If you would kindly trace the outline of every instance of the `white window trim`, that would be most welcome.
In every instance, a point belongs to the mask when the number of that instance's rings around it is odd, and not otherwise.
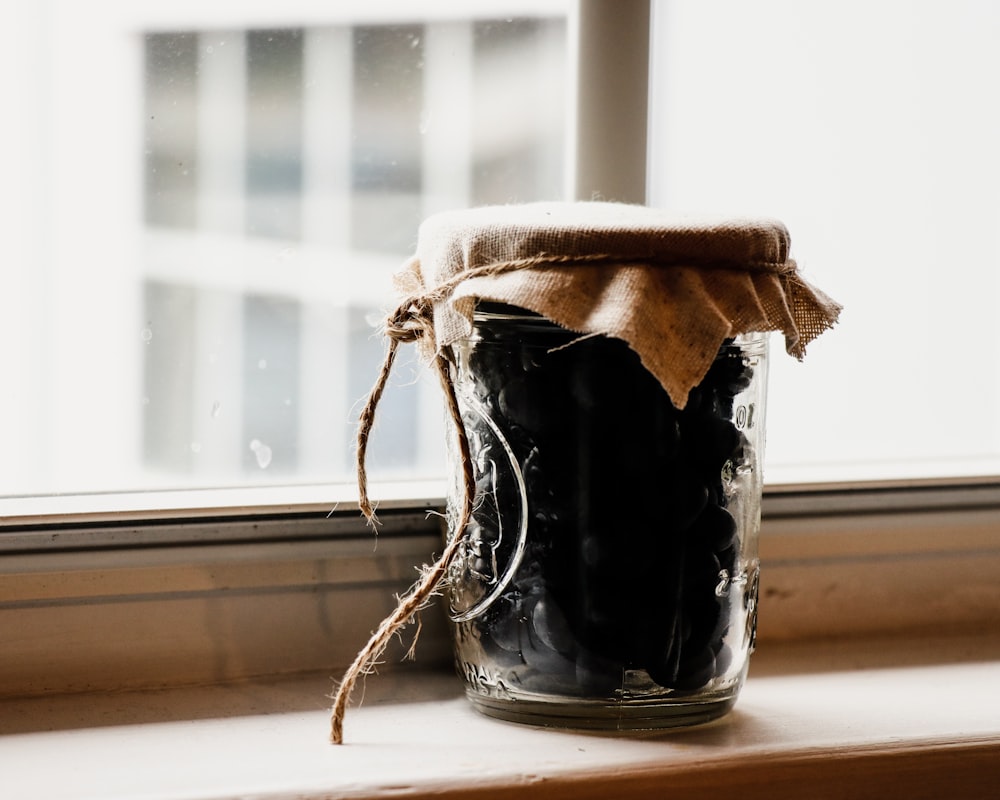
[[[349,504],[332,512],[325,505],[303,504],[165,511],[153,515],[21,520],[4,532],[0,574],[0,623],[6,654],[0,666],[0,697],[71,691],[221,682],[297,672],[336,671],[344,666],[442,542],[441,498],[382,503],[382,526],[376,535]],[[983,481],[969,484],[769,489],[765,494],[761,544],[762,573],[759,647],[790,640],[990,630],[1000,616],[1000,483]],[[438,607],[423,614],[418,655],[420,667],[443,667],[450,662],[450,640]],[[408,635],[387,658],[386,668],[398,663],[409,644]]]

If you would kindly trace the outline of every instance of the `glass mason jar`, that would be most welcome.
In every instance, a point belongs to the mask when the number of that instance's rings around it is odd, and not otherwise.
[[[755,636],[767,339],[763,333],[729,339],[683,409],[678,409],[624,341],[600,336],[582,337],[521,309],[480,303],[471,336],[455,345],[456,389],[471,450],[476,486],[473,516],[448,577],[457,666],[472,704],[488,715],[519,722],[580,728],[637,729],[690,725],[714,719],[731,709],[744,682]],[[458,480],[449,497],[453,519],[461,500]]]

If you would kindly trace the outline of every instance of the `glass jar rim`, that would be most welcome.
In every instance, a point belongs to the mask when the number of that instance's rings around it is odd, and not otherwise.
[[[473,315],[473,331],[469,338],[474,341],[479,339],[474,329],[480,325],[501,324],[508,323],[526,327],[532,331],[573,336],[588,336],[593,334],[577,332],[563,327],[543,315],[518,306],[495,301],[478,300]],[[729,347],[735,347],[751,355],[761,352],[767,347],[771,331],[751,331],[737,334],[726,340],[720,348],[720,352]]]

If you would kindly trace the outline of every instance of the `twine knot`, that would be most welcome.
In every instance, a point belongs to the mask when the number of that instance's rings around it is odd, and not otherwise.
[[[391,340],[397,343],[414,343],[426,338],[433,338],[433,297],[429,294],[407,297],[386,319],[384,325],[384,334]]]

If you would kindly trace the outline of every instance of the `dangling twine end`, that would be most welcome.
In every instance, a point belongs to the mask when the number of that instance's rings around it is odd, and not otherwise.
[[[384,619],[347,670],[336,692],[331,712],[329,742],[339,745],[343,743],[343,723],[352,690],[359,677],[368,673],[381,657],[392,638],[424,608],[435,594],[464,541],[464,535],[471,517],[475,486],[470,450],[450,372],[450,362],[446,355],[438,354],[435,359],[436,370],[446,397],[449,412],[456,426],[460,460],[464,475],[464,499],[461,516],[450,540],[438,560],[423,570],[420,579],[399,601],[393,612]],[[377,525],[375,510],[368,496],[365,461],[368,439],[374,420],[375,411],[392,367],[398,342],[417,340],[428,323],[429,302],[406,305],[405,325],[400,324],[392,336],[379,376],[366,402],[360,421],[357,452],[359,507],[371,525]],[[415,638],[407,654],[412,659],[416,642]]]
[[[338,745],[343,745],[343,714],[333,716],[333,718],[329,738],[331,744]]]
[[[459,451],[465,479],[464,484],[465,496],[461,515],[453,535],[439,558],[430,566],[425,568],[416,584],[401,598],[392,613],[383,620],[346,672],[337,690],[331,712],[330,742],[334,744],[343,744],[343,723],[352,690],[359,677],[367,673],[383,654],[391,639],[423,609],[435,595],[451,564],[464,542],[464,533],[471,517],[475,486],[468,441],[463,427],[456,397],[447,372],[447,362],[439,357],[437,364],[449,408],[457,427]],[[416,641],[410,649],[411,655]]]
[[[336,690],[326,697],[334,702],[334,710],[343,702],[343,707],[340,713],[331,713],[331,725],[329,735],[329,743],[339,745],[344,743],[344,735],[343,722],[347,707],[350,703],[350,695],[353,687],[349,687],[347,693],[341,699],[341,690],[345,681],[335,684]],[[377,673],[377,668],[382,662],[374,661],[363,667],[359,672],[359,677],[366,677]],[[362,697],[361,704],[364,698]]]
[[[439,559],[424,571],[421,577],[408,593],[401,598],[393,612],[382,622],[346,672],[336,692],[331,712],[330,742],[340,745],[343,741],[343,721],[353,687],[360,676],[369,674],[384,652],[392,638],[422,610],[428,605],[463,540],[461,536],[456,535],[451,540]],[[415,639],[410,654],[417,643]]]
[[[377,503],[371,502],[367,495],[366,491],[360,498],[358,504],[360,510],[368,525],[373,531],[377,532],[382,523],[378,517],[376,512],[377,508]]]
[[[422,630],[422,620],[418,614],[416,620],[417,628],[414,633],[412,641],[409,648],[404,656],[404,660],[411,661],[416,661],[416,648],[418,639]]]

